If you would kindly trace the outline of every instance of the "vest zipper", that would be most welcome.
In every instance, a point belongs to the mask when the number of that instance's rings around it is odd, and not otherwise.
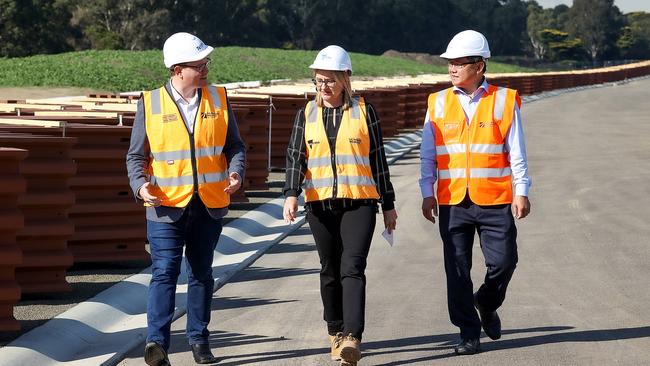
[[[335,133],[334,136],[334,148],[331,147],[329,136],[327,139],[328,144],[330,144],[331,160],[331,164],[333,172],[333,193],[332,198],[337,198],[337,183],[338,179],[336,165],[335,153],[336,143],[336,139],[338,135],[338,132],[335,126],[336,114],[336,109],[332,109],[333,114],[332,115],[332,125],[334,128]]]
[[[194,136],[193,132],[189,134],[190,141],[191,161],[193,176],[193,191],[194,193],[198,193],[198,178],[197,169],[196,156],[195,149]]]
[[[174,105],[175,105],[180,116],[184,126],[187,130],[190,142],[191,162],[193,178],[193,193],[198,193],[198,177],[196,159],[195,154],[194,133],[195,129],[196,119],[200,110],[201,105],[202,101],[202,93],[201,88],[197,89],[198,97],[198,104],[196,113],[194,117],[192,132],[191,133],[189,129],[187,124],[184,119],[184,115],[181,110],[177,103],[174,100]],[[171,92],[167,91],[170,96],[173,99]],[[174,87],[170,85],[171,89]]]
[[[466,153],[466,195],[469,196],[470,194],[470,144],[472,131],[472,127],[471,123],[466,122],[467,129]]]

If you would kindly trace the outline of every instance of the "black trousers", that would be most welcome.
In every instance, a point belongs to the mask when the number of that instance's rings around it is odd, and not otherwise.
[[[369,250],[376,222],[377,204],[369,205],[365,204],[344,206],[335,205],[326,207],[317,203],[308,207],[307,219],[314,237],[321,264],[320,279],[321,296],[324,308],[324,318],[328,326],[328,332],[331,336],[341,331],[346,335],[350,334],[361,340],[365,322],[365,291],[366,281],[365,272]]]
[[[439,210],[439,226],[444,248],[444,258],[447,283],[448,308],[451,322],[460,328],[461,338],[479,338],[481,329],[480,320],[473,303],[473,285],[470,274],[472,265],[472,250],[475,232],[478,232],[487,270],[483,283],[477,291],[478,303],[487,310],[492,311],[500,307],[505,299],[506,289],[515,269],[518,260],[516,240],[517,233],[510,204],[487,206],[476,205],[467,198],[458,205],[440,205]]]

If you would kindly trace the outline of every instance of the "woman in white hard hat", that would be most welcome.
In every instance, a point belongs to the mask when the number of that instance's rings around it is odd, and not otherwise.
[[[331,359],[341,361],[341,365],[356,365],[361,356],[359,348],[364,328],[365,300],[365,268],[376,221],[377,205],[381,203],[385,228],[389,231],[395,230],[397,215],[394,205],[395,196],[392,186],[384,151],[379,122],[373,107],[360,97],[353,97],[350,80],[352,70],[350,57],[343,48],[332,45],[321,50],[310,67],[313,71],[313,82],[317,90],[316,98],[297,113],[287,153],[286,183],[284,188],[285,200],[283,214],[285,221],[290,222],[297,218],[298,196],[304,189],[308,222],[314,237],[321,264],[320,289],[331,347]]]
[[[145,364],[153,366],[168,366],[169,362],[167,353],[171,339],[170,331],[175,305],[175,291],[180,271],[184,247],[188,281],[186,333],[195,362],[202,364],[217,362],[210,349],[208,325],[210,320],[214,281],[212,274],[213,253],[222,229],[222,219],[228,211],[229,196],[241,186],[245,162],[245,146],[239,135],[237,124],[229,104],[225,88],[208,85],[209,56],[214,49],[192,34],[182,32],[173,34],[166,40],[163,48],[164,62],[170,73],[170,80],[160,88],[144,92],[140,99],[133,127],[127,159],[128,174],[135,197],[146,206],[147,233],[152,261],[152,275],[148,290],[147,313],[147,336],[144,354]]]

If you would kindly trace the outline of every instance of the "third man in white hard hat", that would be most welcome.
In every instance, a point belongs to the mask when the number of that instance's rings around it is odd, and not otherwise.
[[[518,261],[516,240],[517,232],[513,216],[521,220],[530,213],[528,193],[531,182],[529,178],[526,152],[520,112],[521,100],[515,90],[489,84],[485,78],[487,60],[491,55],[487,40],[481,33],[468,29],[454,36],[441,57],[448,60],[448,70],[453,87],[429,95],[421,147],[421,171],[422,213],[427,220],[435,223],[435,217],[439,215],[439,227],[443,243],[449,315],[452,323],[460,329],[460,341],[454,351],[461,356],[480,352],[480,339],[481,326],[490,339],[499,339],[501,335],[501,323],[497,310],[505,300],[506,290]],[[487,268],[483,284],[474,292],[471,276],[473,239],[477,231]]]
[[[147,232],[152,262],[152,277],[148,288],[147,317],[148,331],[144,353],[145,364],[152,366],[166,366],[170,364],[167,354],[170,343],[170,329],[175,307],[175,291],[183,257],[184,247],[188,274],[186,334],[195,362],[202,364],[217,362],[210,349],[208,325],[210,320],[214,281],[212,274],[213,254],[222,229],[222,219],[227,213],[231,195],[240,188],[244,174],[245,146],[239,135],[236,121],[229,104],[225,88],[208,85],[209,56],[214,49],[192,34],[181,32],[168,37],[163,47],[164,63],[170,74],[170,80],[160,88],[144,92],[139,102],[127,157],[127,168],[131,186],[136,198],[146,206]]]

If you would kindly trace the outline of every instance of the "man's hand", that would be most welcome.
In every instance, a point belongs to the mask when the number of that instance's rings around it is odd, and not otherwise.
[[[435,224],[435,219],[438,215],[438,206],[436,198],[433,196],[429,197],[423,198],[422,205],[422,213],[425,218]]]
[[[290,223],[294,221],[297,215],[298,205],[298,198],[290,196],[285,199],[283,210],[283,216],[286,223]]]
[[[530,212],[531,206],[529,200],[527,196],[522,196],[516,195],[518,196],[514,196],[511,206],[513,214],[517,219],[522,219],[526,217]]]
[[[160,198],[157,197],[153,195],[150,191],[150,182],[145,182],[141,187],[138,192],[139,195],[145,203],[151,206],[160,206],[161,202]]]
[[[242,182],[242,180],[238,173],[233,172],[229,174],[229,186],[224,189],[224,192],[231,194],[235,193],[241,186]]]
[[[392,210],[383,211],[383,216],[385,228],[389,231],[387,232],[391,233],[396,227],[396,221],[398,216],[396,210],[394,209],[390,209]]]

